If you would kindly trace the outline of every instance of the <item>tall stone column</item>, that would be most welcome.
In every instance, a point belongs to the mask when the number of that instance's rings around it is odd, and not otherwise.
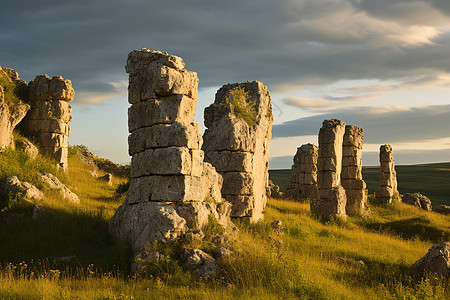
[[[311,212],[323,219],[327,219],[333,216],[342,218],[346,216],[346,196],[344,188],[341,185],[343,139],[345,131],[345,123],[340,120],[333,119],[323,121],[323,125],[319,132],[318,176],[319,199],[311,199]]]
[[[305,144],[297,148],[297,152],[293,159],[294,163],[292,167],[292,172],[290,180],[286,187],[286,196],[295,199],[307,199],[305,198],[314,199],[319,197],[317,182],[317,171],[318,147],[312,144]]]
[[[186,70],[182,59],[164,52],[143,49],[133,51],[129,54],[126,67],[129,77],[129,103],[132,104],[128,111],[129,139],[129,153],[132,157],[130,186],[125,201],[118,209],[109,224],[110,231],[121,239],[130,239],[135,252],[143,252],[145,243],[157,240],[165,242],[178,238],[188,229],[201,230],[208,222],[208,218],[212,214],[222,226],[227,226],[231,209],[230,205],[223,201],[220,191],[222,184],[222,178],[209,163],[203,163],[202,139],[200,126],[194,122],[198,82],[197,73]]]
[[[397,189],[397,180],[394,160],[392,147],[389,145],[380,145],[380,163],[379,184],[375,192],[375,202],[378,204],[384,204],[391,203],[395,198],[398,202],[400,200],[399,193]]]
[[[267,203],[266,188],[268,181],[269,153],[272,125],[273,121],[271,100],[268,90],[261,82],[254,81],[250,82],[228,84],[219,89],[215,97],[215,102],[205,109],[205,124],[207,128],[203,136],[204,142],[205,160],[211,163],[223,177],[224,181],[222,191],[223,197],[232,204],[231,217],[248,218],[251,222],[255,222],[263,218],[263,211]]]
[[[363,129],[359,127],[351,125],[345,125],[345,132],[343,142],[343,155],[342,162],[341,183],[345,190],[347,199],[346,212],[349,215],[366,215],[369,213],[369,209],[367,205],[367,195],[368,193],[365,181],[362,178],[362,159],[363,137]]]
[[[40,145],[41,152],[53,159],[60,168],[67,169],[68,141],[70,134],[70,127],[68,124],[72,119],[71,113],[73,108],[68,103],[73,100],[74,95],[74,91],[70,80],[64,79],[60,76],[55,76],[51,78],[47,75],[39,75],[33,80],[28,83],[29,100],[32,107],[23,120],[24,127],[27,132],[35,136]]]

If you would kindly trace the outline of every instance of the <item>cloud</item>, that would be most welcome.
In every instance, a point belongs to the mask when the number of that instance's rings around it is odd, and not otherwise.
[[[362,95],[357,95],[342,97],[337,97],[325,96],[325,99],[319,99],[303,97],[288,97],[281,100],[284,104],[317,112],[322,111],[328,111],[332,109],[336,109],[342,107],[355,106],[359,106],[363,102],[376,98],[380,96],[380,94],[364,94]]]
[[[132,50],[144,47],[168,51],[185,59],[187,69],[198,72],[201,88],[249,80],[260,80],[267,84],[272,93],[313,85],[329,84],[344,79],[409,80],[415,73],[430,77],[437,73],[450,73],[450,61],[447,56],[450,42],[448,5],[446,1],[389,1],[335,0],[329,1],[295,0],[258,0],[215,2],[203,0],[145,1],[141,0],[123,1],[41,1],[23,0],[4,3],[0,12],[0,63],[17,69],[22,77],[28,81],[38,74],[60,75],[73,81],[79,94],[94,93],[88,89],[88,82],[119,82],[127,79],[124,69],[127,54]],[[100,89],[96,93],[111,93]]]
[[[347,124],[355,125],[363,128],[364,132],[364,139],[365,143],[379,144],[405,142],[429,140],[450,137],[450,105],[433,105],[435,106],[415,107],[389,106],[373,107],[362,107],[343,110],[337,110],[327,113],[298,119],[273,126],[273,137],[290,137],[317,134],[324,119],[338,118],[342,120]]]

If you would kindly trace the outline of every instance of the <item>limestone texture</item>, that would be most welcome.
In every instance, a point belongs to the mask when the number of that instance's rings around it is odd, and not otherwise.
[[[312,214],[324,219],[328,219],[332,217],[346,218],[346,195],[345,190],[341,184],[342,158],[345,129],[345,123],[337,119],[324,120],[319,131],[319,144],[317,166],[318,164],[318,181],[319,197],[316,199],[311,199],[310,205]]]
[[[422,209],[426,211],[432,211],[433,209],[431,201],[429,198],[419,193],[407,193],[401,196],[402,202],[411,205],[415,206]]]
[[[40,190],[30,183],[19,180],[17,176],[12,176],[0,179],[0,196],[3,200],[7,200],[11,195],[15,195],[19,193],[27,200],[42,200],[44,197],[43,193]]]
[[[79,197],[68,188],[67,186],[60,182],[58,178],[52,174],[48,173],[38,173],[38,175],[42,182],[49,186],[52,189],[59,190],[60,193],[65,200],[71,203],[78,204],[80,203]]]
[[[368,192],[365,181],[362,178],[362,158],[363,136],[363,129],[359,127],[351,125],[346,125],[343,143],[342,172],[341,170],[341,183],[346,192],[347,203],[346,204],[346,213],[353,216],[362,215],[366,215],[370,212],[367,203],[367,198]]]
[[[445,242],[445,243],[433,245],[424,256],[414,263],[414,264],[411,268],[416,271],[421,272],[429,272],[445,276],[450,276],[450,242]]]
[[[214,103],[207,107],[204,114],[206,130],[203,136],[203,144],[202,148],[205,152],[205,161],[210,162],[223,177],[223,183],[222,194],[225,199],[232,204],[231,217],[248,218],[251,222],[255,222],[263,218],[263,212],[267,201],[266,188],[268,184],[268,159],[273,119],[271,99],[267,88],[259,81],[237,83],[224,85],[217,91]],[[246,115],[239,113],[239,109],[244,110]],[[239,97],[237,91],[242,91]]]
[[[395,200],[400,200],[399,194],[397,188],[397,180],[394,160],[392,147],[389,145],[380,145],[380,163],[379,184],[375,192],[375,203],[380,204],[384,204],[391,203]]]
[[[68,102],[72,101],[74,96],[74,91],[70,80],[65,79],[60,76],[54,76],[50,78],[48,75],[38,75],[35,79],[29,82],[28,87],[28,97],[31,104],[31,109],[24,119],[23,124],[25,131],[30,134],[35,136],[40,145],[42,154],[47,155],[55,161],[57,166],[64,170],[67,170],[68,138],[70,135],[70,127],[68,124],[72,119],[71,115],[72,109]]]
[[[128,101],[132,104],[128,111],[129,139],[129,153],[132,157],[130,185],[124,202],[115,213],[109,224],[110,231],[121,239],[129,239],[136,254],[144,251],[145,244],[157,240],[165,242],[181,237],[188,230],[201,231],[208,223],[211,216],[227,230],[235,228],[229,217],[231,208],[222,198],[221,191],[223,180],[212,165],[204,161],[204,152],[200,149],[203,143],[200,126],[194,122],[198,82],[197,73],[186,70],[182,59],[164,52],[143,49],[133,51],[129,54],[126,67],[129,76]]]
[[[18,77],[18,73],[12,69],[0,67],[0,76],[5,82],[3,87],[0,81],[0,149],[7,147],[15,147],[13,135],[12,134],[14,129],[25,116],[30,108],[29,104],[24,104],[23,99],[10,99],[10,97],[21,97],[20,92],[18,96],[12,91],[8,91],[4,89],[13,89],[16,91],[26,91],[26,83]]]
[[[290,180],[286,186],[286,197],[297,199],[317,199],[319,196],[317,182],[317,171],[318,147],[313,144],[305,144],[298,148],[293,160],[292,171]]]

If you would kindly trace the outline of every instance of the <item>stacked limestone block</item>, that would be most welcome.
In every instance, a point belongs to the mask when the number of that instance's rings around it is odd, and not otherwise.
[[[305,144],[297,148],[297,152],[293,159],[294,163],[292,167],[292,172],[290,182],[286,186],[286,196],[291,198],[298,199],[298,198],[305,199],[307,198],[312,199],[316,199],[319,197],[317,183],[317,171],[318,147],[312,144]]]
[[[323,125],[319,132],[318,177],[319,199],[311,199],[311,212],[315,215],[323,219],[328,219],[332,216],[342,218],[346,216],[346,195],[341,183],[343,140],[345,131],[345,123],[340,120],[333,119],[323,121]]]
[[[204,141],[205,161],[210,162],[223,177],[222,196],[233,205],[231,217],[248,218],[251,222],[255,222],[263,218],[263,212],[267,201],[266,188],[268,184],[268,161],[272,126],[273,121],[271,99],[267,88],[259,81],[229,84],[225,85],[217,91],[214,103],[205,109],[205,124],[207,128],[203,137]],[[250,125],[241,117],[230,110],[226,99],[233,98],[232,93],[238,89],[243,89],[248,96],[246,103],[254,107],[256,121],[254,125]]]
[[[28,84],[29,100],[31,104],[31,108],[23,121],[23,125],[27,132],[35,136],[41,147],[42,153],[52,158],[60,168],[67,169],[68,139],[70,135],[70,128],[68,124],[72,119],[71,113],[73,108],[68,103],[73,100],[74,95],[74,91],[70,80],[64,79],[60,76],[55,76],[51,78],[47,75],[39,75]]]
[[[198,82],[197,73],[185,70],[183,59],[163,52],[142,49],[133,51],[128,56],[126,70],[129,75],[129,101],[132,105],[128,110],[129,132],[129,153],[132,157],[131,166],[131,179],[125,202],[119,207],[109,224],[110,231],[121,239],[130,239],[135,252],[143,252],[145,243],[157,240],[165,242],[180,237],[187,229],[200,230],[207,224],[209,215],[213,214],[221,225],[227,225],[231,208],[221,197],[222,178],[209,163],[203,163],[202,139],[200,126],[194,122]]]
[[[400,200],[399,195],[397,188],[397,180],[394,160],[392,148],[390,145],[381,145],[380,148],[380,163],[379,184],[375,192],[375,202],[379,204],[384,204],[391,203],[395,199]]]
[[[351,125],[346,125],[343,143],[342,171],[341,174],[341,183],[345,190],[347,199],[346,212],[349,215],[367,215],[369,211],[367,204],[367,195],[368,193],[365,181],[362,178],[362,159],[363,137],[363,130],[359,127]]]

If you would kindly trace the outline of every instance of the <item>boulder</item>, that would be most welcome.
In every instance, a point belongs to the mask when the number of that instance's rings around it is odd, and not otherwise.
[[[429,272],[445,276],[450,276],[450,242],[445,242],[445,243],[433,245],[424,256],[415,262],[411,268],[416,271],[421,272]]]
[[[178,215],[175,209],[171,206],[167,204],[158,202],[145,202],[129,205],[121,205],[109,222],[109,228],[110,232],[120,239],[130,241],[135,253],[144,252],[146,243],[155,241],[168,242],[174,240],[183,235],[186,229],[186,220]]]
[[[113,178],[112,174],[108,173],[103,176],[99,177],[98,176],[98,180],[105,182],[109,185],[112,185],[112,178]]]
[[[422,209],[426,211],[431,211],[432,207],[431,200],[427,197],[419,193],[415,193],[411,194],[412,193],[405,193],[401,198],[404,203],[415,206]]]
[[[3,199],[7,199],[11,194],[14,195],[21,193],[25,199],[30,200],[43,200],[44,194],[37,188],[33,185],[27,182],[20,181],[17,176],[11,176],[9,177],[0,179],[0,195]]]
[[[19,149],[23,151],[32,159],[36,159],[39,153],[39,151],[37,147],[27,139],[23,139],[25,140],[16,141],[15,145],[17,149]]]
[[[71,203],[78,204],[80,203],[80,200],[78,196],[70,190],[67,186],[60,182],[58,178],[52,174],[48,173],[38,173],[38,175],[42,181],[52,189],[59,190],[60,193],[63,198],[67,201]]]

